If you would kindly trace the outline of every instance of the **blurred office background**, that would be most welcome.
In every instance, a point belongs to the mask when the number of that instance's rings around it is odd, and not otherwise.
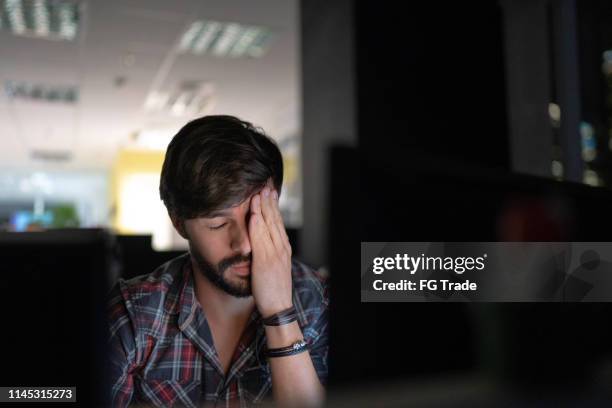
[[[3,230],[20,231],[60,227],[108,228],[122,235],[151,235],[154,249],[160,251],[185,249],[185,243],[173,230],[157,191],[165,149],[172,136],[189,120],[208,114],[232,114],[261,126],[280,145],[285,159],[286,179],[281,205],[288,227],[299,228],[302,224],[300,75],[298,3],[294,1],[263,1],[255,3],[239,1],[117,1],[1,0],[0,5],[0,133],[3,139],[0,154],[0,224]]]

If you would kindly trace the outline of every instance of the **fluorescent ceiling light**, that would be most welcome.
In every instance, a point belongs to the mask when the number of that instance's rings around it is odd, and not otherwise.
[[[206,20],[200,20],[192,23],[183,34],[179,43],[179,51],[186,53],[192,53],[197,55],[208,54],[218,57],[240,57],[244,56],[253,57],[259,57],[263,56],[269,47],[272,36],[271,30],[265,27],[245,25],[237,23]]]
[[[223,56],[229,53],[240,36],[243,30],[240,25],[236,24],[227,24],[224,28],[221,34],[215,43],[213,48],[212,53],[217,56]]]
[[[271,39],[271,33],[266,30],[260,30],[257,35],[247,52],[251,57],[259,58],[264,55],[267,49],[269,43]]]
[[[43,36],[47,36],[50,31],[50,24],[49,11],[45,4],[44,0],[34,0],[34,11],[35,30],[38,35]]]
[[[22,0],[4,0],[4,8],[6,13],[8,17],[8,22],[10,26],[15,34],[19,35],[23,34],[26,30],[26,28],[22,5]]]
[[[157,113],[164,112],[172,116],[179,117],[194,117],[210,113],[217,103],[216,90],[214,84],[206,81],[183,81],[178,87],[168,92],[152,92],[147,98],[144,106],[147,112],[152,113]]]
[[[9,100],[14,100],[21,99],[44,102],[55,103],[62,103],[75,104],[78,100],[79,95],[77,87],[73,86],[58,86],[42,84],[38,84],[16,81],[5,81],[5,94]]]
[[[194,22],[183,35],[180,42],[179,49],[182,51],[187,51],[195,39],[199,34],[203,26],[203,22]]]
[[[212,22],[207,24],[202,24],[202,28],[194,39],[193,48],[193,52],[199,55],[203,53],[208,49],[211,44],[217,37],[220,31],[223,27],[221,23]]]
[[[241,36],[242,37],[238,38],[230,52],[230,56],[237,57],[246,54],[247,50],[253,45],[258,37],[261,30],[260,28],[248,28],[243,31]]]
[[[57,40],[74,40],[78,34],[80,19],[79,5],[76,1],[66,0],[0,0],[0,28],[13,34],[19,36]]]
[[[164,93],[153,91],[148,96],[145,102],[145,109],[148,111],[161,111],[166,105],[170,95]]]
[[[59,32],[59,36],[64,39],[71,40],[75,38],[77,32],[76,15],[76,8],[72,5],[68,3],[58,3]]]

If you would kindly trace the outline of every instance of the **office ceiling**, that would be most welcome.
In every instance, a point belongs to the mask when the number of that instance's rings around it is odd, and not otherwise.
[[[300,133],[299,100],[299,52],[297,0],[92,0],[81,3],[81,27],[75,41],[57,41],[13,35],[8,29],[0,30],[0,168],[84,169],[109,169],[118,148],[130,146],[164,147],[167,140],[195,114],[173,114],[168,110],[145,110],[146,100],[157,94],[169,94],[195,83],[200,85],[208,101],[204,113],[237,115],[264,128],[268,134],[280,141],[295,137]],[[274,33],[268,49],[262,58],[221,58],[210,55],[196,55],[177,52],[181,37],[194,21],[203,19],[268,27]],[[74,104],[9,98],[6,85],[14,82],[76,88],[79,96]]]

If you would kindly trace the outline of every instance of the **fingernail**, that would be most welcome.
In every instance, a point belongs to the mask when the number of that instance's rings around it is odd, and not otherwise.
[[[267,187],[265,188],[264,188],[263,192],[265,197],[268,197],[270,192],[269,188]]]
[[[272,193],[272,196],[274,200],[277,200],[278,198],[278,194],[276,190],[275,189]]]

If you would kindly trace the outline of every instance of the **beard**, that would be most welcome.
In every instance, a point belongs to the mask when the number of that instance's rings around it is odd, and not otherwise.
[[[247,255],[240,254],[221,260],[216,267],[207,261],[199,251],[189,242],[190,254],[195,261],[201,274],[217,287],[232,296],[240,298],[248,297],[252,295],[250,275],[246,278],[238,277],[238,281],[230,281],[225,275],[226,270],[233,265],[251,261],[251,254]]]

